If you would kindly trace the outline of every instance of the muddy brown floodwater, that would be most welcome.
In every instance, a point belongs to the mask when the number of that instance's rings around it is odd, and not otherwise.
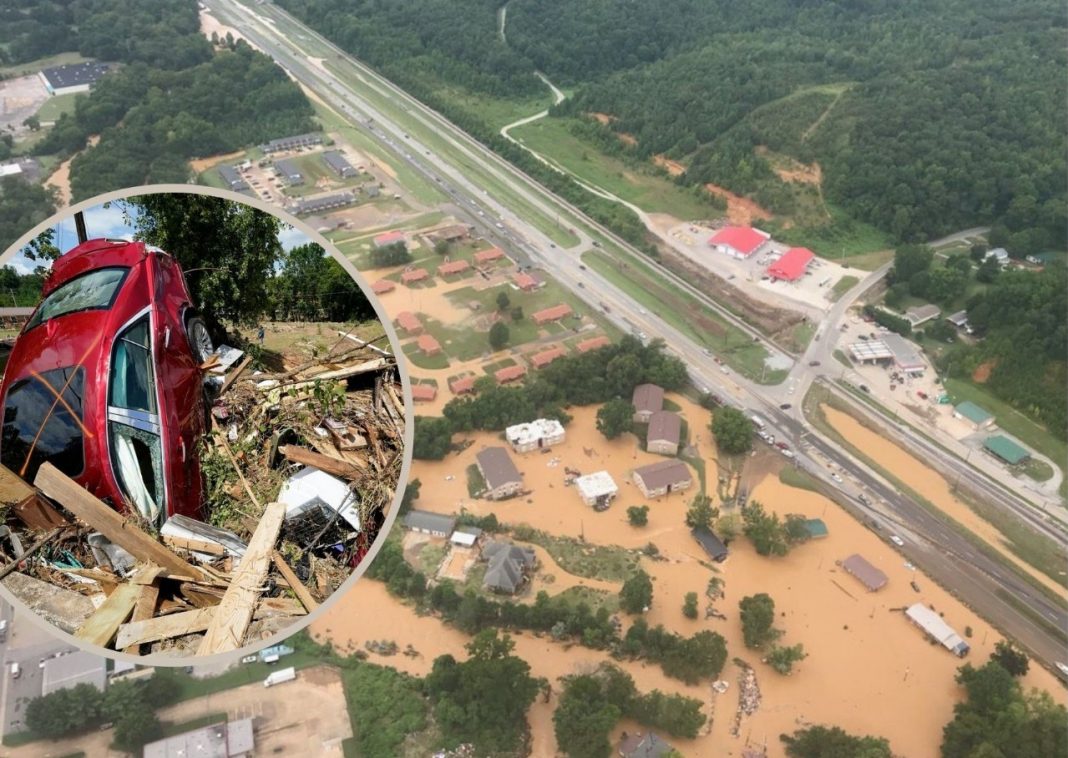
[[[784,756],[779,736],[810,724],[834,724],[854,733],[888,737],[895,753],[913,758],[936,758],[943,728],[961,694],[953,680],[961,660],[925,639],[899,610],[917,601],[933,605],[957,631],[973,628],[971,661],[984,662],[1001,636],[920,572],[907,568],[902,557],[830,500],[816,493],[784,486],[773,473],[759,481],[751,496],[773,511],[824,519],[830,536],[799,546],[783,559],[758,557],[744,538],[732,542],[730,558],[714,570],[725,582],[725,598],[714,602],[727,620],[704,619],[705,589],[714,572],[700,562],[703,556],[684,524],[684,513],[693,492],[650,501],[649,525],[637,529],[626,524],[625,507],[646,502],[625,476],[632,467],[661,458],[638,450],[634,436],[606,442],[595,429],[595,408],[574,408],[566,442],[549,453],[514,456],[532,496],[495,504],[469,499],[464,470],[481,446],[503,444],[496,433],[471,434],[474,446],[441,462],[416,461],[411,475],[424,483],[418,507],[444,513],[495,513],[503,522],[528,524],[555,534],[584,537],[590,543],[637,549],[652,540],[665,560],[640,560],[654,580],[654,603],[646,618],[687,636],[705,628],[721,633],[728,643],[728,662],[721,676],[731,685],[724,695],[714,695],[708,683],[692,687],[664,676],[658,665],[620,662],[643,692],[655,689],[699,698],[713,716],[711,728],[694,740],[670,739],[685,756],[739,756],[746,745],[767,745],[769,756]],[[463,659],[468,636],[395,600],[378,581],[361,580],[312,631],[343,651],[359,649],[370,639],[392,638],[401,648],[410,643],[422,654],[419,658],[372,656],[373,661],[424,676],[436,656],[448,653]],[[532,675],[550,678],[555,690],[549,704],[535,703],[529,712],[535,757],[557,754],[551,718],[562,676],[590,669],[609,658],[605,653],[563,645],[526,633],[515,635],[517,653],[531,665]],[[808,655],[790,676],[779,676],[743,645],[737,605],[741,597],[765,591],[775,600],[782,645],[803,644]],[[576,493],[562,484],[564,464],[587,472],[608,469],[622,492],[608,512],[597,513],[582,505]],[[738,736],[729,734],[738,702],[738,667],[731,661],[735,656],[754,666],[764,700],[756,713],[742,720]],[[835,564],[856,551],[887,573],[889,585],[873,595]],[[708,412],[682,398],[672,397],[681,407],[713,483],[716,469],[707,429]],[[569,576],[558,566],[546,563],[541,571],[553,574],[556,581],[534,585],[552,594],[580,584],[605,589],[615,584]],[[1033,666],[1022,684],[1048,690],[1060,703],[1068,700],[1063,688],[1048,672]],[[686,620],[681,611],[686,592],[699,594],[700,620]],[[641,727],[623,722],[614,734]],[[549,461],[559,456],[561,465],[549,467]]]

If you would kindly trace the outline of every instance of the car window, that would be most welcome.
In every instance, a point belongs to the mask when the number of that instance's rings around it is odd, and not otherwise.
[[[157,434],[119,422],[112,421],[109,425],[110,445],[114,455],[116,477],[123,491],[144,518],[154,521],[160,513],[160,504],[164,502],[163,469],[161,442]]]
[[[109,309],[118,290],[129,269],[121,266],[96,270],[75,278],[50,293],[40,304],[27,324],[27,330],[46,321],[72,312],[95,309]]]
[[[116,338],[109,377],[109,405],[118,408],[141,411],[154,414],[157,410],[154,372],[149,331],[149,320],[147,315],[125,330]]]
[[[80,476],[84,468],[83,394],[85,371],[82,367],[69,367],[44,372],[13,383],[6,396],[0,444],[0,462],[29,481],[33,480],[40,466],[47,460],[70,477]]]

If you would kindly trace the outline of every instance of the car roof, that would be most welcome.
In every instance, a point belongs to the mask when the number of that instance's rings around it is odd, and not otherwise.
[[[53,264],[42,290],[42,296],[46,296],[59,287],[74,278],[90,271],[110,267],[133,267],[150,254],[167,254],[162,251],[143,242],[97,238],[80,244],[58,258]]]

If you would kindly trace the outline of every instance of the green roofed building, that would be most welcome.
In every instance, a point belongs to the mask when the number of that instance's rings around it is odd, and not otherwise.
[[[953,416],[970,424],[977,430],[991,428],[994,424],[994,418],[992,414],[976,404],[970,401],[964,401],[955,406]]]
[[[1030,452],[1012,440],[1002,435],[996,435],[986,439],[983,444],[985,449],[996,457],[1011,465],[1016,465],[1030,458]]]
[[[809,519],[804,522],[804,525],[811,539],[824,538],[828,536],[828,529],[825,523],[820,519]]]

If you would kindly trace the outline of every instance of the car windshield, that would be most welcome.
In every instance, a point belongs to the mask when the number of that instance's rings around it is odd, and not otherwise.
[[[27,330],[47,321],[69,313],[86,310],[110,308],[116,294],[129,269],[122,267],[115,267],[96,270],[79,276],[56,289],[42,301],[27,324]]]
[[[33,481],[40,466],[48,461],[72,478],[81,474],[84,467],[83,395],[85,370],[79,366],[48,371],[12,383],[5,400],[0,455],[0,462],[28,481]]]

